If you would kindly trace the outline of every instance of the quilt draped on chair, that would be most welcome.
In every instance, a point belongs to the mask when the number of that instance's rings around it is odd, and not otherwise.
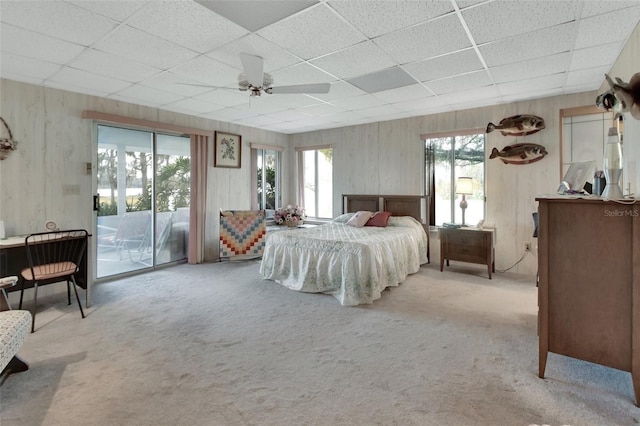
[[[264,251],[266,235],[266,215],[264,210],[228,210],[220,212],[220,261],[224,258],[252,258],[261,257]]]

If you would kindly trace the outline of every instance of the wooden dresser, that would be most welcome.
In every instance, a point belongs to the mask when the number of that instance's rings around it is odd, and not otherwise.
[[[445,260],[448,267],[450,260],[454,260],[487,265],[489,280],[493,271],[495,273],[495,251],[494,247],[495,229],[482,229],[467,227],[453,228],[439,227],[440,253],[440,271],[442,271]]]
[[[640,396],[640,200],[632,205],[594,199],[538,198],[539,228],[539,377],[544,378],[548,352],[555,353],[631,372],[636,402]]]

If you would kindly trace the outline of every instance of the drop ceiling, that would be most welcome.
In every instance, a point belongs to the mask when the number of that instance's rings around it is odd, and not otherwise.
[[[230,1],[201,0],[143,1],[13,1],[1,0],[0,5],[0,78],[28,83],[159,108],[165,110],[284,133],[295,133],[507,103],[598,89],[640,19],[640,1],[492,1],[480,0],[390,1],[334,0],[312,1]],[[328,94],[263,94],[259,98],[238,90],[238,77],[242,70],[239,52],[264,57],[264,71],[273,75],[274,87],[328,82],[332,86]]]

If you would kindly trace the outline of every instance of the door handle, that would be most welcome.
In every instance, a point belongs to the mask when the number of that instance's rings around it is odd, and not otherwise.
[[[99,212],[100,208],[100,196],[101,195],[97,194],[93,196],[93,211]]]

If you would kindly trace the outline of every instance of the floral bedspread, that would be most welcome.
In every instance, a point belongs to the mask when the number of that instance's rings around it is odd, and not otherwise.
[[[414,218],[408,216],[390,217],[386,228],[368,226],[356,228],[337,221],[312,228],[284,230],[268,234],[259,272],[263,278],[275,281],[291,289],[304,292],[332,294],[343,305],[369,304],[381,297],[381,291],[390,286],[397,286],[410,274],[417,272],[422,264],[427,262],[427,237],[423,226]]]

